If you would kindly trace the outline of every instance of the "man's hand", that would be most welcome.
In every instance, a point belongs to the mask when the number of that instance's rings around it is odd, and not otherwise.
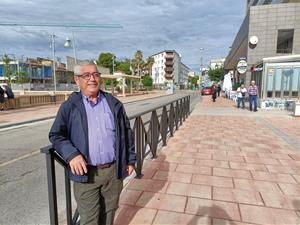
[[[77,155],[79,156],[74,157],[69,163],[72,173],[76,175],[84,175],[82,174],[87,173],[87,166],[86,166],[87,164],[84,159],[82,155]]]
[[[132,165],[128,165],[127,167],[128,175],[130,176],[134,170],[134,166]]]

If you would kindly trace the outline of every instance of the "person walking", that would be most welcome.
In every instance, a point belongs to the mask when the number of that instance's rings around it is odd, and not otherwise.
[[[212,98],[213,102],[215,102],[217,97],[217,93],[218,89],[216,84],[213,84],[212,87]]]
[[[245,107],[244,100],[245,102],[245,96],[247,92],[247,90],[244,86],[244,84],[240,84],[242,85],[239,87],[238,86],[237,93],[237,108],[240,108],[240,104],[242,101],[242,109],[246,108]]]
[[[4,89],[0,86],[0,111],[3,111],[4,110],[5,102],[5,93]]]
[[[255,84],[255,81],[253,80],[252,79],[250,87],[248,88],[249,100],[249,110],[252,111],[252,102],[254,106],[253,112],[257,112],[257,102],[258,88]]]
[[[74,79],[81,91],[72,93],[68,100],[61,105],[54,122],[49,133],[49,138],[55,149],[68,164],[68,173],[69,177],[74,183],[74,194],[80,216],[80,225],[92,224],[111,225],[113,224],[115,212],[118,207],[119,198],[123,185],[123,179],[127,176],[132,174],[136,160],[133,131],[132,133],[129,121],[122,103],[112,95],[99,89],[100,77],[97,67],[93,62],[84,62],[74,67]]]
[[[218,97],[220,97],[221,87],[221,85],[219,83],[217,87]]]

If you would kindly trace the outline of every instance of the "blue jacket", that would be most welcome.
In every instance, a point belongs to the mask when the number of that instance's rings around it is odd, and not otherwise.
[[[82,94],[79,92],[74,92],[61,106],[56,117],[49,134],[49,138],[55,149],[66,162],[68,162],[76,156],[80,154],[87,160],[89,154],[88,133],[88,127],[86,111],[82,99]],[[122,103],[110,94],[102,91],[101,92],[105,97],[114,117],[116,129],[116,147],[115,151],[116,157],[117,177],[120,179],[124,178],[128,175],[127,170],[127,165],[134,165],[136,161],[136,158],[133,133],[131,129],[129,121]],[[69,178],[74,181],[79,182],[87,182],[88,179],[87,175],[74,175],[71,171],[69,166]]]

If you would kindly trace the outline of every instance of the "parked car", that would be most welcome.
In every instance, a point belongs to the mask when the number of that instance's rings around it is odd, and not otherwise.
[[[203,87],[201,91],[201,95],[211,95],[212,93],[212,88],[210,87]]]

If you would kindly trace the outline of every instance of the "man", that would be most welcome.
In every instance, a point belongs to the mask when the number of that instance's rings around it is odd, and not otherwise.
[[[74,77],[76,84],[80,87],[80,92],[74,92],[67,101],[62,104],[49,134],[49,138],[55,149],[69,165],[69,178],[74,181],[74,193],[81,220],[80,225],[93,224],[113,224],[114,216],[115,212],[118,207],[119,196],[123,187],[123,183],[122,179],[129,175],[133,172],[136,159],[133,135],[127,115],[121,102],[111,95],[99,90],[100,74],[97,69],[96,65],[90,62],[86,62],[75,66],[74,71]]]
[[[252,110],[252,101],[254,105],[254,112],[257,112],[257,101],[258,89],[256,85],[255,86],[255,81],[253,80],[252,79],[251,84],[248,90],[249,96],[249,108],[251,112]]]
[[[237,92],[237,108],[240,108],[240,102],[242,102],[242,109],[246,108],[245,107],[244,101],[246,93],[247,93],[247,89],[243,86],[245,85],[243,84],[240,85],[242,86],[238,87]]]
[[[214,103],[216,101],[218,88],[216,84],[214,83],[211,88],[212,90],[212,99]]]

